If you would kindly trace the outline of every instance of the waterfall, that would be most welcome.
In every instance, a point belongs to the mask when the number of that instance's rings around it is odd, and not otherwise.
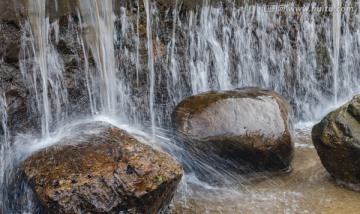
[[[359,32],[355,30],[359,20],[359,12],[334,13],[332,18],[315,11],[304,11],[299,15],[290,13],[286,16],[281,16],[276,12],[267,13],[260,11],[258,6],[248,6],[241,8],[216,8],[207,4],[196,10],[190,11],[180,19],[176,1],[171,16],[172,23],[168,35],[160,35],[158,12],[156,6],[145,0],[144,9],[146,16],[146,37],[141,36],[140,27],[144,21],[140,19],[141,9],[137,8],[136,19],[130,19],[125,8],[120,9],[121,16],[115,17],[112,1],[87,0],[79,2],[80,9],[79,16],[81,28],[68,29],[77,35],[76,43],[81,47],[81,52],[73,53],[82,59],[84,73],[86,77],[89,101],[93,114],[100,113],[116,115],[131,123],[145,124],[150,121],[154,133],[156,126],[168,117],[173,107],[184,97],[210,90],[224,90],[249,86],[256,86],[268,88],[280,93],[290,100],[296,111],[298,121],[309,121],[320,118],[324,109],[333,106],[335,98],[341,103],[359,91],[358,74],[356,66],[359,62],[359,52],[356,47],[359,42]],[[67,92],[63,76],[64,70],[64,58],[55,50],[60,36],[58,20],[51,23],[45,12],[45,1],[31,0],[29,4],[31,14],[28,21],[22,25],[24,32],[20,57],[20,68],[34,101],[33,111],[41,115],[42,132],[45,136],[67,117]],[[154,38],[167,43],[164,58],[154,56],[154,46],[159,44],[153,42]],[[159,101],[157,97],[165,87],[167,92],[163,94],[164,101]],[[134,100],[143,98],[148,101],[140,103]],[[142,51],[142,44],[146,44],[146,55]],[[146,84],[147,88],[139,83]]]
[[[357,81],[348,77],[358,75],[354,66],[357,60],[351,61],[340,54],[344,47],[339,35],[335,41],[331,25],[335,20],[330,17],[322,18],[321,12],[303,11],[300,16],[290,13],[286,16],[280,16],[277,12],[265,13],[256,6],[247,6],[243,8],[217,8],[206,5],[195,11],[189,11],[186,19],[177,19],[177,6],[172,13],[172,28],[167,45],[166,61],[154,56],[155,48],[154,37],[159,38],[157,27],[159,23],[155,6],[144,0],[144,8],[146,16],[146,37],[140,37],[140,10],[138,6],[136,19],[130,20],[124,9],[120,10],[122,14],[119,18],[121,29],[114,25],[111,3],[81,2],[81,10],[85,41],[84,47],[85,61],[92,55],[99,73],[87,72],[90,98],[95,113],[102,110],[96,107],[97,103],[108,104],[107,110],[124,109],[124,113],[120,118],[140,124],[150,123],[154,134],[158,125],[169,118],[172,108],[184,97],[210,90],[224,90],[249,86],[255,86],[269,88],[284,95],[294,105],[297,121],[308,121],[320,119],[325,109],[334,108],[334,97],[339,97],[338,103],[346,101],[351,96],[359,91]],[[359,16],[354,12],[354,19],[348,19],[344,26],[348,30],[342,37],[353,35],[346,41],[347,52],[351,49],[358,53],[354,46],[359,41],[351,27]],[[134,101],[134,92],[136,99],[145,98],[142,90],[141,80],[147,84],[146,94],[147,102],[140,104]],[[165,81],[167,91],[164,103],[159,103],[157,97],[163,87]],[[145,60],[140,52],[142,41],[146,44],[147,55]],[[345,65],[351,70],[345,72],[334,71],[343,69]],[[156,72],[154,70],[165,69],[166,73]],[[138,75],[143,72],[146,74],[145,78]],[[135,44],[132,48],[125,44]],[[122,32],[117,37],[116,32]],[[96,78],[101,78],[101,84]],[[181,34],[183,41],[179,41]],[[104,13],[104,7],[108,12]],[[107,17],[101,16],[107,13]]]
[[[357,36],[359,32],[352,26],[358,22],[359,18],[358,13],[352,13],[352,21],[348,18],[344,26],[347,30],[341,37],[347,37],[347,40],[340,40],[340,27],[331,28],[331,18],[322,18],[320,13],[310,11],[302,11],[300,15],[289,13],[285,16],[279,16],[277,12],[265,13],[255,6],[249,6],[244,9],[234,8],[226,11],[222,8],[213,8],[205,5],[201,10],[189,13],[187,45],[187,67],[191,75],[192,95],[209,90],[221,90],[247,86],[256,86],[269,88],[283,95],[293,103],[296,113],[296,121],[308,121],[320,119],[323,114],[324,109],[329,109],[333,104],[335,91],[339,100],[336,105],[341,104],[359,91],[359,83],[355,80],[348,77],[358,77],[358,71],[352,66],[347,66],[347,70],[342,70],[344,65],[354,65],[360,61],[355,57],[346,58],[339,53],[345,48],[351,49],[357,57],[360,51],[355,48],[359,41]],[[333,57],[333,49],[338,57]],[[341,20],[333,21],[340,24]],[[344,15],[350,16],[348,11]]]

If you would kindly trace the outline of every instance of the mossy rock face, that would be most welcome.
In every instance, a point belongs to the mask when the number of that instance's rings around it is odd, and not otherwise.
[[[291,107],[285,99],[280,95],[265,89],[255,88],[244,88],[231,91],[218,91],[208,92],[189,97],[178,104],[174,111],[172,116],[174,129],[177,136],[184,144],[187,149],[205,160],[213,155],[238,163],[237,168],[241,171],[249,168],[257,170],[276,170],[289,167],[293,157],[294,149],[291,135],[292,123],[292,111]]]
[[[312,130],[312,137],[313,143],[321,160],[322,163],[328,172],[341,183],[353,188],[360,190],[359,186],[360,182],[360,105],[360,95],[356,95],[352,100],[336,110],[330,113],[319,123],[314,126]]]
[[[21,166],[22,172],[39,199],[49,213],[156,213],[169,203],[175,190],[182,177],[182,166],[172,158],[141,143],[126,132],[110,125],[101,123],[83,125],[79,127],[79,137],[65,140],[56,145],[37,152],[25,160]]]

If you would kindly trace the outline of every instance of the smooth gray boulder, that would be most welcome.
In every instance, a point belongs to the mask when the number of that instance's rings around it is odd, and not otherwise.
[[[286,100],[280,95],[265,89],[255,88],[244,88],[231,91],[220,91],[206,92],[198,95],[192,96],[180,102],[172,114],[173,124],[176,135],[189,151],[194,153],[202,159],[206,160],[215,155],[238,163],[238,169],[256,169],[277,170],[289,167],[294,153],[294,147],[291,136],[292,130],[292,109]]]

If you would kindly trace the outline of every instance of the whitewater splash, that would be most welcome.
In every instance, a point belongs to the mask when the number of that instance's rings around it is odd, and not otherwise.
[[[199,180],[191,170],[194,162],[199,165],[204,164],[195,157],[189,157],[182,148],[174,144],[170,131],[170,116],[173,108],[180,100],[190,95],[210,90],[224,90],[248,86],[255,86],[269,88],[287,97],[296,109],[296,121],[305,123],[318,120],[335,106],[347,100],[360,90],[360,74],[357,66],[360,62],[360,50],[356,47],[360,42],[360,32],[356,30],[360,22],[359,12],[337,14],[332,17],[325,17],[319,13],[306,11],[300,14],[262,13],[255,8],[248,10],[236,8],[214,8],[207,4],[197,10],[187,12],[186,16],[180,16],[181,7],[177,7],[177,0],[169,19],[172,23],[169,37],[163,34],[159,11],[156,5],[144,0],[144,8],[136,8],[137,13],[134,21],[126,8],[114,8],[112,1],[89,0],[80,2],[78,14],[69,17],[68,36],[73,39],[68,41],[82,50],[73,54],[80,59],[80,66],[87,83],[83,89],[89,98],[86,104],[91,108],[91,113],[85,116],[95,120],[93,116],[102,115],[114,116],[103,120],[124,128],[124,123],[147,131],[148,138],[153,138],[157,142],[152,146],[159,146],[180,160],[189,171],[186,176],[179,191],[180,202],[188,203],[188,198],[202,198],[196,194],[197,189],[205,190],[217,195],[214,199],[219,200],[233,195],[237,200],[245,195],[232,188],[219,188]],[[55,48],[62,35],[58,20],[52,22],[46,17],[45,0],[31,0],[29,6],[32,12],[30,17],[22,26],[24,32],[20,57],[20,69],[29,90],[34,114],[39,115],[43,139],[30,136],[19,136],[11,148],[6,131],[0,153],[2,162],[0,186],[7,186],[9,179],[5,179],[5,174],[15,174],[17,163],[32,152],[54,144],[69,133],[62,133],[60,129],[71,129],[70,121],[76,120],[76,113],[74,118],[69,117],[68,106],[68,93],[66,89],[64,58]],[[207,165],[202,165],[208,170],[223,180],[229,187],[235,181],[247,182],[245,178],[231,174],[225,170],[220,172]],[[7,188],[3,188],[2,197],[7,211],[15,211],[10,207]],[[6,130],[7,119],[6,111],[2,110],[2,127]],[[30,201],[23,211],[35,209]],[[6,109],[6,101],[0,99],[1,109]],[[298,143],[299,147],[308,148],[309,145]],[[298,198],[297,193],[287,192],[291,196]],[[25,147],[21,141],[29,143],[30,147]],[[25,198],[31,198],[31,193],[27,193]],[[274,200],[273,195],[265,200]],[[120,11],[117,15],[113,14],[115,10]],[[145,33],[140,31],[145,25]],[[254,193],[254,197],[260,197]]]

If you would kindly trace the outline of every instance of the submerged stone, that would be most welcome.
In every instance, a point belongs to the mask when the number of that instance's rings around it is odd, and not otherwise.
[[[336,110],[330,113],[320,121],[322,122],[315,125],[312,130],[312,137],[313,143],[321,160],[322,163],[328,172],[341,184],[349,187],[353,189],[360,190],[360,113],[360,95],[356,95],[352,100]]]
[[[79,128],[79,137],[67,139],[55,145],[37,152],[25,160],[21,165],[21,170],[44,207],[51,213],[156,213],[167,206],[171,199],[182,176],[182,166],[172,158],[141,143],[125,131],[107,124],[89,124]],[[99,132],[92,129],[100,129]]]
[[[291,138],[292,120],[292,109],[286,100],[280,95],[265,89],[255,88],[243,88],[231,91],[219,91],[207,92],[187,98],[179,103],[172,115],[175,132],[179,140],[183,142],[187,150],[199,156],[202,160],[207,161],[213,156],[219,157],[226,164],[229,159],[231,163],[235,163],[235,169],[244,172],[250,170],[277,170],[289,167],[294,153],[293,143]],[[213,164],[223,164],[218,162]]]

